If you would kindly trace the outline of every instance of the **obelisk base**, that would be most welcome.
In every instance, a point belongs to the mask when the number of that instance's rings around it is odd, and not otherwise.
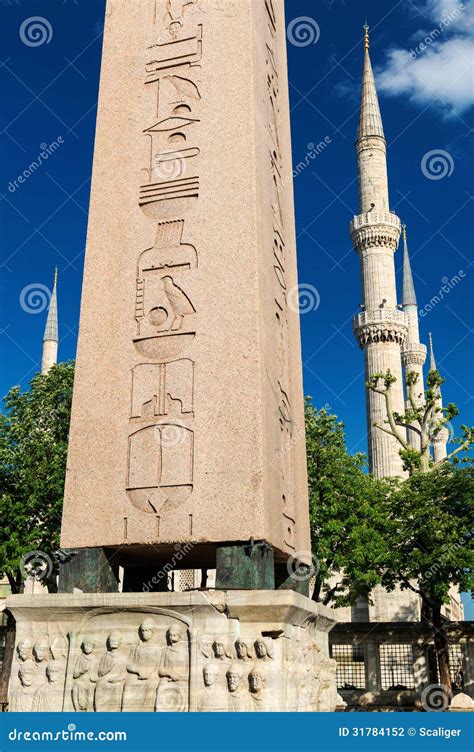
[[[29,712],[120,711],[202,711],[335,711],[337,698],[335,662],[328,657],[328,633],[336,621],[332,611],[291,590],[273,591],[220,591],[210,590],[178,593],[119,593],[20,595],[11,596],[5,605],[13,612],[17,626],[16,646],[9,689],[9,710]]]

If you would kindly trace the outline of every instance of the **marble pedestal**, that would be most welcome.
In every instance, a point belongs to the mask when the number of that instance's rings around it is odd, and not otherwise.
[[[17,622],[17,639],[9,689],[9,711],[35,711],[138,711],[142,712],[195,711],[334,711],[336,706],[336,665],[328,656],[328,633],[335,622],[332,611],[295,592],[289,591],[196,591],[181,593],[137,593],[17,595],[9,597],[7,604]]]

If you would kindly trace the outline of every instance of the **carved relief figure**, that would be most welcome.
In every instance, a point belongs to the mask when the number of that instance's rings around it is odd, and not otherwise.
[[[214,712],[225,709],[222,706],[222,700],[219,689],[218,680],[220,673],[220,667],[215,663],[206,663],[203,669],[203,674],[204,688],[201,692],[199,703],[199,712]]]
[[[93,641],[86,637],[82,640],[81,649],[82,653],[78,657],[74,667],[73,674],[72,699],[74,708],[76,712],[91,712],[93,708],[94,693],[95,687],[98,677],[97,671],[98,667],[98,659],[94,653],[95,645]]]
[[[33,660],[33,642],[30,638],[26,638],[19,641],[17,645],[17,654],[20,664],[29,663],[35,668],[35,664]]]
[[[271,638],[258,637],[254,644],[256,657],[257,657],[258,661],[271,664],[273,662],[274,656],[273,646]]]
[[[298,710],[308,713],[311,709],[311,703],[313,676],[314,672],[311,649],[307,642],[303,641],[299,647],[298,660]]]
[[[125,656],[120,652],[121,640],[120,634],[116,632],[112,632],[107,639],[107,651],[100,660],[98,668],[98,678],[95,691],[94,700],[94,707],[97,712],[121,712],[123,684],[127,676],[127,661]]]
[[[200,647],[201,654],[207,659],[210,659],[213,655],[213,651],[212,644],[213,646],[213,641],[212,637],[208,636],[203,636],[201,640]]]
[[[237,663],[232,663],[226,673],[227,684],[229,693],[228,698],[230,712],[250,712],[252,709],[252,703],[249,695],[247,683],[245,679],[245,671],[242,665]]]
[[[242,638],[238,638],[235,643],[236,656],[238,660],[247,663],[253,663],[253,661],[250,647]]]
[[[319,700],[317,708],[318,712],[331,712],[335,709],[337,702],[336,670],[337,666],[336,661],[327,657],[321,652],[319,652],[319,678],[320,682],[319,693]]]
[[[164,711],[182,712],[188,709],[189,650],[187,641],[182,628],[178,626],[173,626],[168,629],[166,634],[167,644],[162,656],[158,672],[160,680],[156,697],[156,711]]]
[[[155,623],[148,619],[143,621],[139,628],[140,644],[132,649],[127,665],[128,676],[124,688],[122,707],[123,712],[135,711],[144,712],[153,712],[155,707],[155,699],[158,682],[158,667],[160,662],[161,648],[152,642],[155,631]]]
[[[262,668],[256,666],[249,674],[249,686],[251,695],[251,701],[254,711],[267,712],[271,710],[271,704],[270,697],[267,686],[267,679],[266,672],[262,670]]]
[[[46,677],[45,671],[47,663],[50,659],[51,655],[48,637],[42,637],[37,640],[33,647],[33,656],[36,666],[36,670],[37,684],[42,682]]]
[[[34,644],[33,651],[33,655],[36,662],[38,664],[44,663],[46,661],[51,657],[48,639],[45,637],[40,639]]]
[[[164,505],[173,506],[184,502],[192,492],[193,484],[194,432],[184,426],[174,423],[146,427],[132,434],[129,439],[128,473],[127,492],[132,503],[140,510],[151,513],[158,513]]]
[[[64,673],[63,665],[55,661],[52,661],[47,664],[46,672],[47,683],[36,690],[33,700],[32,712],[61,712],[63,705]]]
[[[213,645],[213,650],[214,656],[217,661],[224,662],[229,662],[233,657],[232,651],[223,639],[219,638],[215,638]]]
[[[10,691],[9,702],[9,712],[31,712],[32,710],[34,696],[36,689],[35,685],[36,673],[35,667],[30,662],[24,662],[20,667],[18,671],[18,677],[20,681],[20,686]]]

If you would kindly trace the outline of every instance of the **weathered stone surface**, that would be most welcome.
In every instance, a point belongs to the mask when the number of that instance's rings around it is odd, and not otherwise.
[[[454,712],[474,712],[474,700],[470,696],[462,692],[455,695],[452,700],[450,704],[449,711]]]
[[[292,591],[218,591],[188,593],[124,594],[64,594],[9,597],[7,605],[17,620],[17,641],[9,691],[10,711],[116,711],[152,712],[169,711],[334,711],[338,702],[335,684],[336,662],[328,658],[328,632],[334,622],[332,611]]]
[[[281,562],[296,552],[307,562],[310,552],[298,313],[294,305],[288,306],[287,292],[297,284],[283,0],[191,0],[171,3],[166,0],[108,0],[106,19],[98,119],[62,534],[62,547],[108,547],[120,551],[115,561],[135,546],[149,544],[148,555],[154,556],[154,545],[188,541],[201,545],[256,540],[269,542]]]

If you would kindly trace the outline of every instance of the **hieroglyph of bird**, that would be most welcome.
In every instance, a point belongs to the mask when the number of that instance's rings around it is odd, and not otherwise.
[[[162,277],[163,288],[173,315],[170,328],[173,332],[181,329],[183,322],[185,316],[195,313],[195,309],[188,297],[179,286],[174,283],[173,279],[169,276]]]

